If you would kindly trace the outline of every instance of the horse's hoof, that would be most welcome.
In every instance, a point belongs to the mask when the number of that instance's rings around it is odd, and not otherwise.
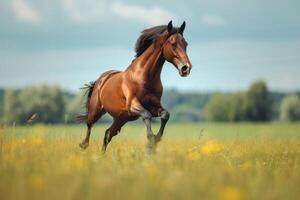
[[[80,143],[79,145],[81,149],[85,150],[89,145],[89,143]]]

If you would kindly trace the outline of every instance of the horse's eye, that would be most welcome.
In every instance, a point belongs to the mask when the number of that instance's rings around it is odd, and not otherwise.
[[[171,44],[173,48],[176,48],[177,47],[177,43],[173,43]]]

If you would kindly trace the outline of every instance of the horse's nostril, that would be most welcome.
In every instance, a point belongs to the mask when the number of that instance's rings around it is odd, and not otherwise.
[[[181,71],[185,73],[186,71],[187,73],[188,68],[185,64],[181,69]]]

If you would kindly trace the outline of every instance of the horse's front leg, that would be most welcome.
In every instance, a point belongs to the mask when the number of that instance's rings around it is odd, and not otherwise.
[[[158,132],[156,136],[155,134],[155,144],[157,144],[160,140],[161,142],[161,139],[163,135],[165,126],[167,123],[169,119],[170,115],[168,111],[162,108],[163,109],[160,109],[159,113],[158,113],[161,119],[161,124]]]
[[[156,143],[155,140],[155,136],[153,133],[151,126],[151,121],[152,115],[148,110],[143,107],[139,101],[135,98],[134,98],[131,103],[130,112],[139,116],[142,118],[146,126],[147,130],[147,136],[148,140],[147,149],[148,153],[154,153],[155,151],[155,147]]]

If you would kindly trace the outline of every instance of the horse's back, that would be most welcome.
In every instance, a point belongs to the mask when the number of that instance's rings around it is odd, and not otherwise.
[[[109,70],[107,71],[106,71],[100,75],[100,76],[97,81],[103,81],[105,78],[105,80],[112,75],[118,73],[122,72],[118,70]]]
[[[104,85],[108,80],[109,78],[115,74],[122,72],[118,70],[109,70],[101,74],[97,80],[96,81],[96,87],[98,91],[101,91]]]

